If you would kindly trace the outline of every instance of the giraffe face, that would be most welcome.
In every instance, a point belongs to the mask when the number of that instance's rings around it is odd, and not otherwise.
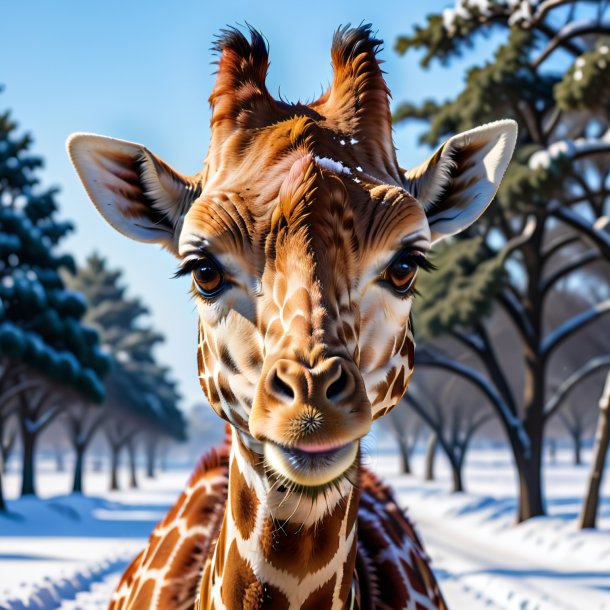
[[[344,473],[356,459],[359,439],[369,431],[372,420],[392,408],[405,392],[413,367],[413,340],[409,321],[414,282],[430,245],[430,232],[423,207],[399,185],[390,185],[365,172],[356,145],[342,145],[345,134],[320,129],[314,150],[293,149],[289,138],[278,152],[286,170],[277,172],[274,189],[267,185],[263,200],[254,187],[258,169],[227,177],[228,184],[214,183],[214,191],[204,191],[185,217],[179,244],[182,269],[193,274],[193,289],[200,317],[200,382],[213,408],[266,456],[267,466],[300,485],[325,485]],[[276,151],[283,132],[294,129],[295,124],[260,132],[257,137],[275,142]]]
[[[180,175],[142,145],[88,134],[75,134],[68,142],[69,153],[87,191],[100,213],[121,232],[134,239],[161,244],[179,258],[180,274],[191,274],[200,319],[198,353],[201,384],[213,408],[237,429],[243,442],[274,477],[307,490],[334,484],[339,488],[357,462],[359,440],[369,429],[372,421],[393,407],[407,388],[414,364],[410,313],[415,275],[427,266],[426,253],[433,243],[470,225],[485,209],[493,197],[510,158],[516,139],[516,124],[502,120],[449,138],[423,165],[406,172],[399,167],[393,147],[389,95],[376,55],[380,43],[366,27],[337,31],[331,52],[334,76],[329,90],[315,102],[291,104],[271,98],[265,84],[269,53],[263,38],[253,30],[249,41],[235,29],[225,32],[218,42],[218,76],[210,100],[212,108],[212,137],[204,169],[194,177]]]

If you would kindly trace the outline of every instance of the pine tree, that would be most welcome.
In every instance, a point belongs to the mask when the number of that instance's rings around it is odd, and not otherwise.
[[[111,450],[111,489],[118,489],[118,462],[120,452],[126,447],[130,460],[132,487],[137,485],[135,466],[135,437],[141,435],[168,436],[181,440],[184,435],[185,426],[178,404],[180,397],[166,367],[159,366],[152,350],[164,337],[141,323],[141,319],[148,311],[137,298],[129,298],[126,294],[126,287],[121,284],[121,271],[108,269],[105,260],[95,253],[86,259],[86,264],[66,280],[69,286],[85,294],[90,305],[85,320],[99,331],[102,343],[112,356],[112,365],[106,380],[107,393],[105,417],[99,421],[82,409],[72,413],[70,419],[71,438],[77,458],[74,489],[82,490],[82,456],[98,428],[102,428]]]
[[[510,117],[518,121],[520,132],[517,150],[491,210],[467,234],[440,249],[438,265],[443,271],[420,282],[418,330],[430,343],[436,335],[447,335],[479,359],[479,366],[466,366],[429,347],[418,352],[419,364],[442,368],[465,378],[482,391],[495,410],[508,436],[519,475],[520,495],[518,520],[545,513],[541,481],[542,453],[546,423],[562,405],[567,394],[594,371],[610,365],[608,357],[583,357],[566,383],[551,394],[549,379],[556,356],[578,333],[610,312],[610,299],[604,299],[551,327],[545,318],[548,308],[561,308],[560,286],[579,291],[578,281],[590,266],[610,259],[610,235],[607,231],[610,164],[610,71],[608,3],[544,0],[458,0],[453,8],[429,17],[426,25],[397,40],[397,51],[423,50],[422,65],[427,68],[434,59],[446,65],[476,44],[477,35],[504,32],[492,60],[468,69],[464,89],[453,99],[443,102],[429,100],[419,105],[404,103],[395,110],[396,121],[419,119],[427,125],[422,141],[436,146],[447,135],[489,121]],[[509,319],[520,342],[521,363],[515,374],[523,383],[516,383],[504,360],[511,355],[494,341],[489,315],[492,311]],[[601,274],[606,285],[609,277],[607,264]],[[555,265],[559,254],[569,261]]]
[[[72,228],[71,223],[57,220],[56,189],[41,189],[37,173],[42,166],[42,159],[30,153],[32,141],[29,135],[20,134],[8,111],[0,115],[0,416],[3,425],[8,417],[18,417],[23,449],[22,495],[35,494],[34,463],[36,442],[41,431],[72,401],[84,399],[99,403],[104,398],[104,387],[101,378],[108,366],[107,356],[100,350],[97,333],[81,323],[87,305],[81,295],[65,288],[59,272],[75,268],[71,256],[58,252],[58,244]]]

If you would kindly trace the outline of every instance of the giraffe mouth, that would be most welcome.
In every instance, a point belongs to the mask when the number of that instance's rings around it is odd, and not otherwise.
[[[355,441],[339,446],[328,448],[320,448],[288,447],[266,440],[264,449],[265,465],[278,475],[285,478],[289,482],[306,487],[320,487],[339,479],[354,463],[358,454],[359,446],[359,441]]]

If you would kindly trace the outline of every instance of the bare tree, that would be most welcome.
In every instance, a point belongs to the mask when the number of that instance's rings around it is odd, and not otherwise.
[[[453,492],[464,491],[463,468],[467,452],[474,435],[493,418],[493,414],[485,403],[485,399],[477,392],[472,392],[467,384],[454,375],[446,375],[443,381],[442,387],[438,387],[439,376],[424,370],[411,385],[405,399],[410,406],[430,428],[435,436],[435,440],[446,456],[451,467]]]
[[[411,458],[415,448],[425,432],[425,425],[421,418],[413,411],[407,408],[407,404],[404,401],[396,406],[382,422],[390,430],[396,441],[398,446],[401,460],[401,472],[407,474],[412,474],[411,462]]]
[[[83,493],[83,481],[85,458],[86,452],[99,428],[107,415],[106,410],[98,405],[92,405],[91,403],[80,401],[75,401],[66,411],[64,416],[69,433],[69,438],[75,457],[72,489],[73,493]]]

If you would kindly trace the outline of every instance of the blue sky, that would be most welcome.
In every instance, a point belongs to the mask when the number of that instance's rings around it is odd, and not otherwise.
[[[89,202],[65,154],[64,142],[70,133],[83,130],[143,143],[182,173],[196,173],[207,151],[210,113],[207,100],[213,84],[212,41],[222,26],[249,23],[263,32],[270,44],[271,64],[268,81],[269,90],[289,100],[309,100],[320,94],[331,79],[329,48],[333,32],[340,24],[370,22],[387,45],[381,55],[394,101],[451,97],[460,90],[463,66],[475,58],[469,57],[449,69],[436,68],[426,73],[419,68],[416,54],[400,58],[392,48],[397,35],[410,32],[415,24],[424,24],[425,15],[451,5],[452,1],[374,0],[287,2],[206,1],[106,0],[102,2],[24,0],[3,5],[3,29],[0,39],[0,81],[6,89],[0,96],[0,109],[11,108],[15,119],[35,137],[34,151],[45,158],[44,185],[60,185],[61,217],[73,220],[78,229],[62,246],[80,261],[95,250],[106,256],[111,266],[122,268],[131,294],[140,296],[151,310],[151,322],[168,338],[158,357],[173,368],[185,398],[185,406],[201,399],[195,364],[196,320],[193,303],[187,298],[188,280],[170,280],[176,265],[173,258],[156,247],[132,242],[114,232],[101,218]],[[402,166],[420,163],[430,152],[416,144],[416,128],[397,128],[395,138]],[[488,50],[489,42],[477,47],[477,55]]]

